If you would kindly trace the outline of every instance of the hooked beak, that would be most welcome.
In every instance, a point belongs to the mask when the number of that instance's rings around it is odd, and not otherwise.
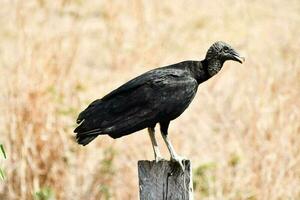
[[[232,55],[231,59],[238,62],[242,64],[245,60],[245,57],[240,56],[237,52],[234,51],[231,55]]]

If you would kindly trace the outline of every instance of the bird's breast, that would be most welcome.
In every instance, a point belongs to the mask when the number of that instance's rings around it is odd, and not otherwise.
[[[158,95],[158,99],[155,99],[153,103],[156,104],[152,107],[159,109],[161,117],[165,120],[172,120],[176,118],[182,114],[190,104],[195,96],[195,95],[197,91],[197,84],[196,84],[192,86],[194,87],[177,87],[171,88],[167,91],[161,91],[159,97]]]

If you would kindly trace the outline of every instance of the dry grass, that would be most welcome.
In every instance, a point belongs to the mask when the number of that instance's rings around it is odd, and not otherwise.
[[[60,0],[55,1],[37,0],[15,1],[3,0],[0,9],[0,75],[0,111],[0,143],[4,143],[8,156],[8,160],[0,160],[6,171],[6,180],[0,183],[0,199],[136,199],[138,194],[136,167],[137,159],[153,159],[150,141],[143,131],[118,140],[102,137],[85,148],[78,146],[74,141],[72,132],[78,112],[94,99],[99,98],[125,81],[149,69],[187,59],[201,59],[213,41],[222,40],[231,44],[246,55],[247,59],[243,66],[230,62],[226,63],[221,73],[201,86],[193,103],[182,116],[170,125],[171,137],[178,152],[193,161],[196,199],[300,199],[300,25],[300,4],[298,0],[282,1],[219,1],[128,1],[108,1]],[[168,157],[167,151],[160,140],[164,155]]]

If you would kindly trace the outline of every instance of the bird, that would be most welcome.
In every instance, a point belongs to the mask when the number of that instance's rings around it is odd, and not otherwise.
[[[170,153],[170,160],[176,162],[184,169],[184,158],[177,154],[169,138],[169,134],[168,130],[170,122],[180,116],[187,108],[195,97],[199,84],[203,83],[218,73],[223,66],[224,62],[229,60],[236,61],[242,64],[245,59],[227,43],[219,41],[212,44],[207,51],[205,58],[199,61],[193,60],[188,60],[162,67],[156,68],[134,78],[101,98],[94,101],[84,110],[80,113],[76,121],[78,125],[75,130],[77,143],[85,146],[100,135],[107,135],[114,139],[116,139],[147,128],[154,153],[154,157],[156,162],[163,160],[155,136],[155,125],[159,124],[162,137]]]

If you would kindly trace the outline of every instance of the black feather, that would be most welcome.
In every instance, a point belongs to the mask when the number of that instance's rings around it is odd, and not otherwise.
[[[165,67],[155,69],[145,73],[131,80],[105,96],[101,99],[96,100],[89,105],[85,110],[80,113],[77,119],[78,126],[75,130],[77,141],[80,144],[86,145],[99,135],[107,134],[113,138],[118,138],[132,133],[148,127],[154,127],[156,123],[167,123],[181,115],[191,102],[195,96],[199,84],[205,81],[217,73],[221,68],[225,60],[232,59],[228,52],[235,52],[234,53],[235,58],[238,54],[234,50],[228,51],[230,46],[222,42],[218,42],[211,46],[207,53],[206,58],[202,61],[185,61]],[[226,47],[226,51],[221,50]]]

